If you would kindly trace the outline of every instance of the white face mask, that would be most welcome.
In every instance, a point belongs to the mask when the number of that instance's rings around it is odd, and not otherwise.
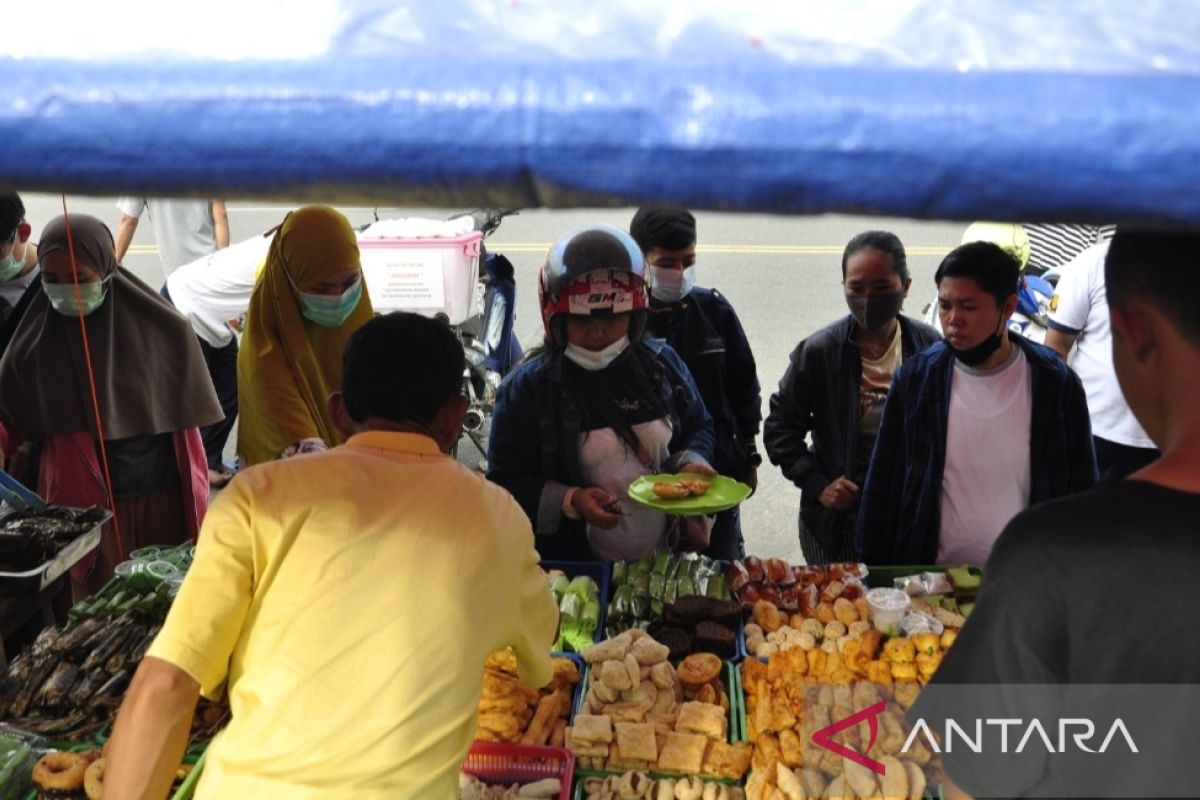
[[[568,343],[563,354],[579,367],[589,371],[600,371],[607,367],[628,348],[630,341],[627,334],[600,351],[594,351]]]
[[[678,302],[688,295],[696,283],[696,273],[694,265],[681,270],[661,269],[650,265],[651,291],[652,296],[661,302],[668,303]]]

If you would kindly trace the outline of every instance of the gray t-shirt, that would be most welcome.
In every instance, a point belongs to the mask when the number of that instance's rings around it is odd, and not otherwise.
[[[148,210],[164,273],[169,276],[175,269],[212,253],[217,249],[211,202],[206,200],[123,197],[118,200],[117,207],[125,215],[139,219],[144,211]]]

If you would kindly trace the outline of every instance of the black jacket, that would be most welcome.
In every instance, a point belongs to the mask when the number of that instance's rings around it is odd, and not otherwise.
[[[858,325],[850,314],[801,341],[790,356],[790,364],[770,402],[770,411],[764,426],[764,444],[771,462],[780,467],[784,475],[801,489],[801,516],[807,529],[824,548],[834,551],[840,538],[851,534],[848,514],[828,509],[818,502],[819,495],[837,476],[850,475],[858,461],[858,424],[862,369],[860,353],[853,340]],[[933,327],[900,315],[902,357],[904,361],[942,338]],[[812,445],[805,443],[811,432]]]
[[[665,307],[652,303],[646,328],[651,335],[666,340],[680,356],[690,370],[715,427],[716,441],[714,468],[722,474],[741,479],[748,469],[749,445],[757,436],[762,419],[761,395],[753,353],[736,313],[726,298],[715,289],[695,287],[683,301]]]

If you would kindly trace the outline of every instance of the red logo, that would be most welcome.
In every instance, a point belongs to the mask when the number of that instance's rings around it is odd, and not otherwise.
[[[811,738],[814,744],[825,748],[881,775],[887,774],[884,765],[870,758],[832,740],[832,736],[850,728],[866,719],[869,729],[869,742],[863,751],[868,752],[875,743],[878,732],[878,716],[885,711],[886,703],[881,701],[842,720],[814,732]]]

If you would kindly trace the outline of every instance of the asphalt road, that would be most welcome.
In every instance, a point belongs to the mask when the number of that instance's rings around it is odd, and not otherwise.
[[[789,352],[806,335],[847,313],[840,287],[840,256],[845,243],[855,234],[871,228],[891,230],[905,242],[914,283],[905,311],[918,316],[934,296],[933,274],[942,255],[958,243],[964,224],[845,216],[789,217],[701,212],[697,214],[699,238],[698,283],[724,292],[738,312],[755,354],[765,414],[769,397],[786,368]],[[517,332],[526,349],[540,341],[542,332],[536,297],[536,274],[551,243],[569,227],[594,221],[627,227],[635,209],[562,211],[530,210],[508,218],[489,241],[489,249],[507,255],[517,269]],[[763,465],[758,493],[743,506],[742,517],[748,552],[802,562],[795,529],[799,491],[772,466]],[[232,241],[239,241],[277,225],[290,205],[228,203]],[[164,281],[150,224],[146,220],[139,228],[124,265],[156,288]],[[94,214],[115,228],[120,216],[113,198],[67,197],[70,212]],[[35,238],[47,221],[62,211],[61,196],[24,195]],[[379,218],[404,216],[446,218],[458,210],[379,208]],[[355,226],[372,221],[376,208],[341,208]]]

